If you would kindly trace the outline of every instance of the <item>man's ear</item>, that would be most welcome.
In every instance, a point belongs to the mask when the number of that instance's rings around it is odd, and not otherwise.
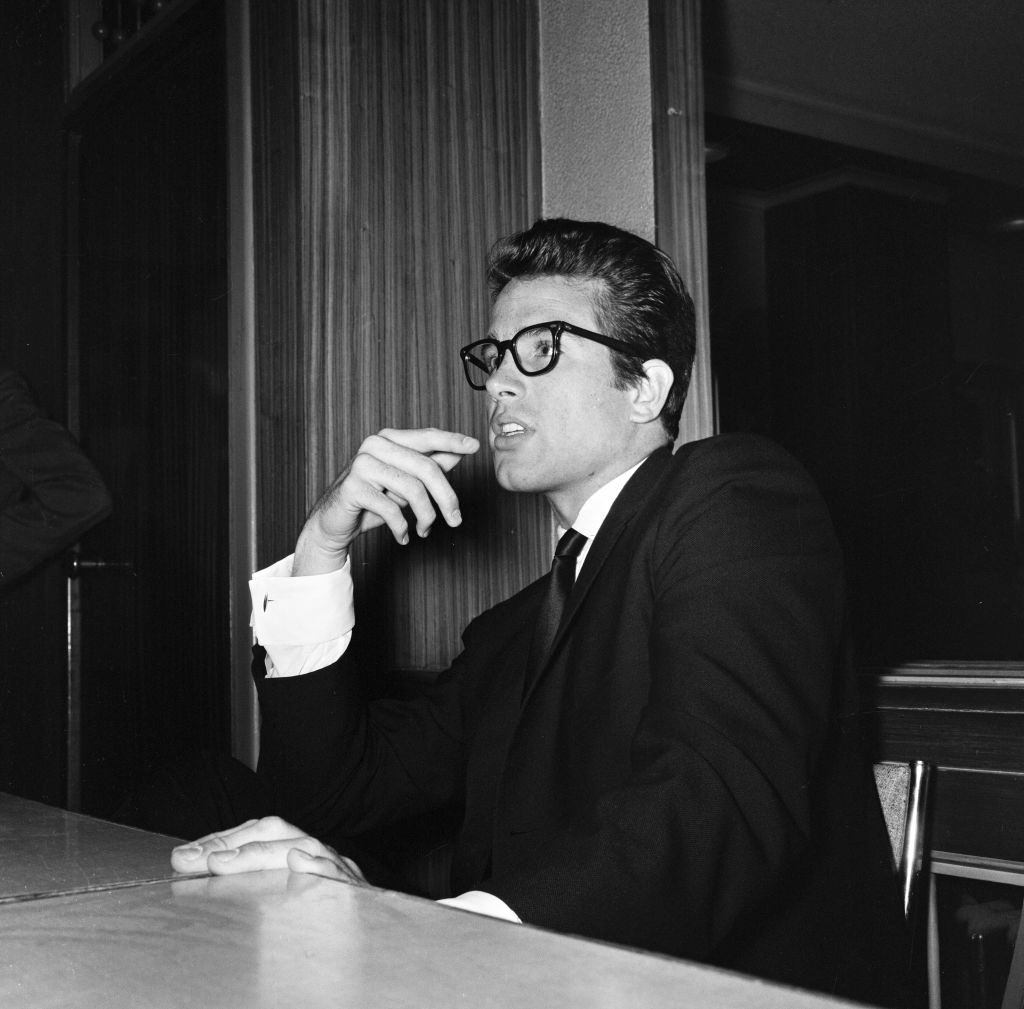
[[[674,381],[673,371],[667,363],[659,359],[650,359],[642,365],[645,375],[634,382],[630,419],[637,423],[650,423],[659,417],[667,399]]]

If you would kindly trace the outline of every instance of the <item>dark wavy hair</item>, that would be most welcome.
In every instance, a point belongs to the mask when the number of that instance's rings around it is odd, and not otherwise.
[[[678,436],[679,420],[690,379],[695,353],[695,313],[693,302],[671,259],[662,251],[639,236],[604,223],[555,218],[539,220],[528,229],[497,241],[487,258],[487,279],[493,298],[512,280],[556,276],[600,282],[594,309],[604,334],[635,346],[642,356],[638,359],[612,350],[611,354],[617,388],[625,388],[644,376],[642,361],[657,358],[667,362],[675,378],[659,419],[672,440]]]

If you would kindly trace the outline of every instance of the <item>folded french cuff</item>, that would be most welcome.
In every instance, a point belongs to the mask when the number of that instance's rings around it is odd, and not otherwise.
[[[252,606],[251,624],[256,642],[264,646],[268,653],[268,676],[298,675],[330,664],[343,653],[348,644],[354,624],[353,588],[349,561],[339,570],[323,574],[290,578],[293,556],[288,557],[254,574],[249,584]]]

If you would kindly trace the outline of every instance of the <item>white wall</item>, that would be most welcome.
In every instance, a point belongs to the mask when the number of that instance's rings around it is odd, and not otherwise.
[[[655,233],[649,39],[647,0],[540,0],[541,120],[543,215],[608,221],[653,241]]]

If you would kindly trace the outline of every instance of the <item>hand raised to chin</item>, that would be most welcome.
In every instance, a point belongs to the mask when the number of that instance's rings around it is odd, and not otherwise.
[[[292,575],[320,574],[343,566],[351,543],[363,532],[386,524],[399,544],[409,543],[410,531],[405,509],[410,510],[417,536],[427,536],[439,514],[452,528],[462,522],[458,499],[446,476],[464,457],[479,450],[479,440],[459,433],[430,428],[410,430],[385,429],[363,441],[355,457],[314,506],[297,541]]]

